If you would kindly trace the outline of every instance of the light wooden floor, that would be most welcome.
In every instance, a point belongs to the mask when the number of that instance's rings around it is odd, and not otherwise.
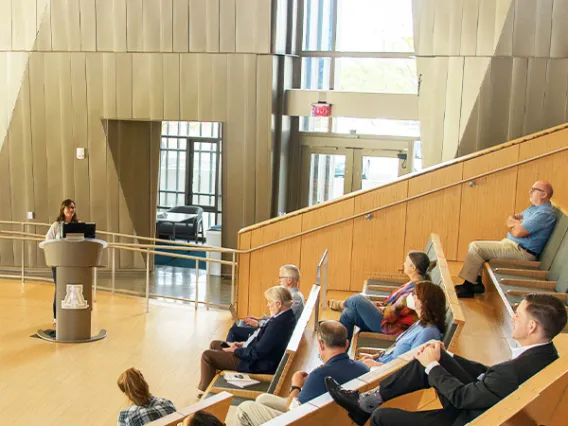
[[[141,369],[150,385],[153,394],[171,399],[179,409],[197,401],[196,387],[199,379],[200,355],[212,339],[224,338],[231,323],[229,311],[200,308],[196,314],[193,307],[153,301],[149,315],[145,313],[143,299],[124,296],[114,296],[100,292],[93,311],[93,330],[106,327],[109,337],[99,342],[84,344],[55,344],[29,337],[41,328],[51,328],[53,285],[7,281],[0,281],[0,318],[3,326],[0,332],[0,424],[4,426],[13,425],[113,425],[121,408],[128,404],[116,384],[116,379],[123,370],[133,366]]]

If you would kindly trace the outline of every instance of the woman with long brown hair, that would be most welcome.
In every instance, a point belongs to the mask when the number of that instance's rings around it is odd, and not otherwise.
[[[76,206],[74,201],[70,199],[66,199],[61,204],[58,215],[55,222],[51,226],[46,236],[45,240],[57,240],[62,238],[63,228],[64,223],[79,222],[76,213]],[[56,324],[56,293],[55,291],[53,305],[53,324]],[[54,282],[56,285],[56,268],[52,266],[52,273]]]
[[[118,426],[140,426],[163,417],[176,411],[174,404],[169,400],[153,396],[150,392],[148,384],[139,370],[135,368],[130,368],[122,373],[117,380],[117,384],[119,388],[128,398],[133,404],[119,413],[118,422]]]

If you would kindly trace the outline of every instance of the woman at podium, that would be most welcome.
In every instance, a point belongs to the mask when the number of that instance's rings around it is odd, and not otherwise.
[[[61,204],[58,216],[55,222],[51,226],[46,236],[46,240],[57,240],[62,238],[63,232],[63,227],[64,223],[78,222],[76,211],[76,206],[74,201],[70,199],[66,199]],[[53,309],[53,324],[56,325],[56,294],[54,294]],[[56,268],[52,266],[52,271],[54,283],[56,283]]]

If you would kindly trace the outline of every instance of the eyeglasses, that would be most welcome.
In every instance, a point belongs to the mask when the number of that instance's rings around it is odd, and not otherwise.
[[[531,193],[535,191],[543,192],[544,193],[545,191],[541,189],[532,187],[529,192],[530,193]]]

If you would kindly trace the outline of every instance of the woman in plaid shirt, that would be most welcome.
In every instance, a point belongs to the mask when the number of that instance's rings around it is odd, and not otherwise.
[[[409,278],[409,282],[392,292],[387,299],[381,302],[373,302],[363,294],[357,294],[344,301],[329,300],[330,309],[342,311],[340,321],[346,328],[348,333],[348,339],[352,340],[354,327],[358,326],[362,331],[367,331],[393,335],[399,335],[411,326],[417,319],[416,313],[406,305],[407,295],[411,295],[417,282],[430,279],[428,273],[433,266],[428,256],[424,252],[411,251],[407,256],[403,266],[404,272]]]
[[[121,391],[135,404],[121,411],[118,418],[118,426],[142,426],[176,411],[174,404],[169,400],[152,396],[149,391],[149,386],[140,371],[134,368],[130,368],[122,373],[119,377],[117,383]]]

